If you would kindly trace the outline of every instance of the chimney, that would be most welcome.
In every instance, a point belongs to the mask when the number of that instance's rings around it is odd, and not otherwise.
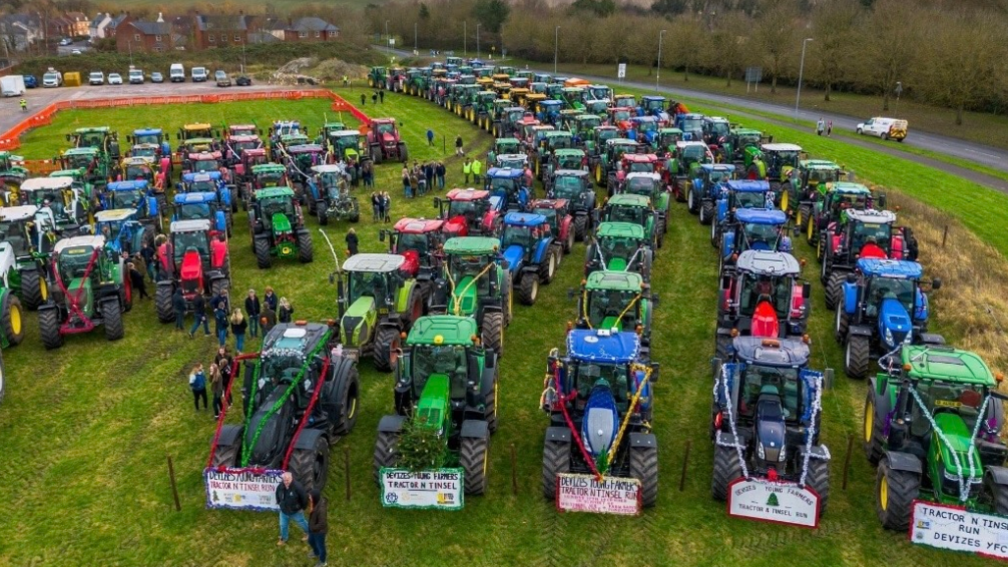
[[[164,21],[162,12],[158,12],[158,17],[156,21],[159,23],[163,23]]]

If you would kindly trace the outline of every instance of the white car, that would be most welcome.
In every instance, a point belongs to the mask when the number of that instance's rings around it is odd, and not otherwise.
[[[80,55],[82,54],[80,49],[73,49],[71,52],[72,55]]]
[[[64,38],[60,40],[59,45],[62,46],[68,46],[72,44],[73,43],[72,39],[68,38]]]
[[[104,74],[100,71],[94,71],[89,73],[88,79],[89,85],[94,86],[103,85],[105,81]]]
[[[123,85],[123,80],[121,75],[117,73],[110,73],[108,76],[108,85]]]

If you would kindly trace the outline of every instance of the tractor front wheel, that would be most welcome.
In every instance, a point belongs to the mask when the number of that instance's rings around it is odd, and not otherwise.
[[[697,214],[700,209],[698,201],[699,201],[694,188],[690,187],[687,192],[687,208],[689,212],[693,214]]]
[[[556,274],[557,266],[557,259],[554,247],[551,246],[546,249],[545,256],[540,263],[539,270],[539,280],[545,285],[551,283]]]
[[[398,433],[385,431],[378,433],[373,456],[373,474],[376,485],[381,483],[380,472],[382,468],[393,468],[397,465],[399,458],[398,446],[400,437]]]
[[[850,379],[864,379],[868,372],[870,356],[870,346],[868,337],[857,335],[852,335],[847,338],[845,353],[845,372]]]
[[[543,453],[542,484],[544,498],[551,501],[555,501],[558,481],[558,475],[569,472],[571,459],[570,455],[571,447],[570,442],[546,440]]]
[[[223,291],[229,288],[229,280],[226,278],[219,278],[211,282],[211,297],[220,297]]]
[[[11,345],[18,345],[23,341],[24,335],[24,320],[22,307],[20,300],[12,293],[8,292],[3,295],[2,305],[0,303],[0,312],[2,312],[2,319],[3,331],[5,336]]]
[[[64,340],[60,330],[60,323],[57,308],[51,308],[39,311],[38,317],[40,326],[41,339],[46,350],[50,350],[62,347]]]
[[[995,513],[1002,516],[1008,515],[1008,485],[998,483],[989,469],[985,472],[984,479],[984,490],[988,494]],[[2,361],[0,361],[0,372],[2,372]],[[0,388],[2,388],[2,378],[0,378]],[[0,389],[0,398],[2,398],[2,389]]]
[[[795,226],[801,229],[804,225],[810,215],[810,206],[806,204],[802,204],[798,208],[797,214],[795,222]]]
[[[842,307],[838,306],[836,310],[836,313],[834,329],[835,338],[838,344],[842,345],[845,343],[849,327],[849,321],[848,316]]]
[[[118,298],[104,300],[101,307],[101,312],[106,338],[110,341],[121,340],[124,336],[124,329],[122,317],[122,310]]]
[[[374,343],[373,352],[373,359],[376,369],[383,372],[390,372],[396,367],[401,338],[399,329],[395,327],[386,326],[378,328]]]
[[[313,245],[311,235],[306,229],[297,234],[298,254],[298,258],[301,263],[311,263],[313,260]]]
[[[631,447],[630,452],[630,476],[638,479],[641,484],[640,490],[643,507],[648,508],[652,507],[657,503],[658,489],[658,452],[657,447]]]
[[[168,323],[174,321],[175,316],[173,306],[173,290],[170,283],[157,284],[155,295],[155,306],[158,318],[161,323]]]
[[[317,203],[316,210],[316,214],[318,219],[321,226],[325,226],[328,224],[327,207],[325,201],[321,201]]]
[[[808,465],[808,470],[806,480],[806,486],[816,492],[819,496],[819,516],[822,517],[826,510],[829,496],[830,485],[829,468],[829,461],[820,459],[810,459]]]
[[[714,209],[714,203],[711,201],[704,201],[701,205],[699,215],[699,221],[701,225],[711,224],[715,214]]]
[[[493,349],[498,356],[503,356],[503,343],[504,315],[502,312],[494,311],[484,313],[481,329],[481,340],[483,345]]]
[[[358,416],[359,396],[359,373],[357,365],[347,367],[347,376],[340,380],[339,376],[332,377],[336,384],[341,384],[341,389],[338,393],[338,398],[332,402],[340,408],[340,415],[336,416],[338,421],[334,424],[333,431],[338,435],[347,435],[354,427]]]
[[[297,449],[292,452],[288,467],[294,478],[300,482],[306,491],[317,490],[321,491],[324,487],[327,479],[330,460],[330,450],[329,445],[324,435],[318,435],[312,449]]]
[[[218,445],[213,453],[211,463],[211,468],[217,468],[221,466],[229,468],[238,466],[238,459],[240,446],[240,442],[230,445]]]
[[[588,216],[586,215],[576,216],[573,225],[573,231],[576,241],[583,241],[587,238]]]
[[[40,270],[30,269],[21,273],[21,290],[25,308],[30,311],[34,311],[48,300],[48,288],[47,283]]]
[[[271,265],[271,253],[268,239],[264,238],[256,238],[254,241],[253,246],[258,268],[263,269],[268,269]]]
[[[466,494],[481,495],[486,491],[490,440],[488,435],[480,438],[466,437],[461,439],[460,446],[459,462],[464,471],[464,488]]]
[[[718,501],[726,501],[731,483],[742,477],[742,465],[737,448],[732,446],[715,445],[715,451],[711,490],[713,498]]]
[[[920,478],[917,474],[891,469],[888,458],[883,458],[878,467],[876,477],[876,514],[883,527],[887,529],[904,532],[908,529],[911,517],[912,503],[918,496],[920,488]]]
[[[519,289],[519,295],[521,302],[525,305],[534,305],[538,294],[539,286],[539,275],[532,273],[527,273],[521,277]]]
[[[867,459],[871,465],[877,465],[884,453],[882,440],[883,436],[882,424],[878,422],[874,402],[874,393],[870,391],[867,395],[864,408],[863,433],[862,445]]]
[[[404,163],[408,161],[408,149],[405,143],[400,142],[397,147],[399,155],[400,160]]]
[[[842,300],[843,288],[843,284],[845,273],[834,271],[828,277],[825,293],[825,301],[827,309],[840,309],[839,304]]]
[[[570,229],[573,227],[568,227],[568,233],[563,243],[563,254],[569,254],[572,252],[575,242],[575,235],[573,230]]]

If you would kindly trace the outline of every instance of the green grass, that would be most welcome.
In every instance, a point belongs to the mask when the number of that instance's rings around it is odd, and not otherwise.
[[[488,495],[467,499],[464,512],[446,513],[384,510],[371,479],[371,458],[378,419],[392,410],[392,376],[375,372],[366,360],[362,365],[362,412],[355,431],[337,445],[326,494],[330,500],[329,546],[332,565],[618,565],[775,566],[784,562],[803,565],[980,566],[990,561],[911,545],[904,534],[883,531],[872,514],[874,474],[855,443],[847,491],[840,489],[846,438],[859,430],[863,385],[840,377],[825,399],[824,439],[834,454],[830,507],[818,532],[727,518],[724,507],[709,498],[712,448],[706,436],[710,399],[709,357],[713,348],[716,263],[704,228],[678,204],[674,206],[669,233],[655,263],[655,290],[663,297],[654,324],[653,357],[662,363],[654,424],[660,446],[661,482],[659,505],[636,519],[559,513],[540,497],[541,435],[548,421],[537,408],[547,350],[563,344],[564,322],[575,310],[564,292],[580,280],[583,244],[565,259],[556,282],[542,289],[537,306],[519,307],[507,332],[500,390],[500,429],[493,438]],[[293,566],[310,564],[302,544],[276,549],[276,515],[205,510],[201,476],[214,426],[209,414],[193,412],[185,377],[194,362],[211,358],[211,339],[189,339],[156,322],[151,302],[140,302],[126,317],[127,338],[111,345],[98,333],[70,338],[61,351],[45,352],[40,345],[35,315],[28,315],[26,343],[5,352],[8,391],[0,412],[5,457],[0,462],[0,499],[11,512],[0,526],[0,565]],[[333,267],[321,237],[315,236],[316,262],[307,265],[278,261],[270,271],[256,270],[243,213],[239,215],[231,250],[235,293],[269,285],[294,302],[297,317],[319,320],[335,316],[335,295],[325,276]],[[486,149],[490,138],[423,100],[390,95],[381,111],[400,119],[412,158],[444,158],[441,148],[428,148],[423,135],[429,126],[439,135],[461,133],[471,151]],[[110,115],[80,114],[81,123],[115,125],[121,132],[154,123],[169,127],[191,116],[245,122],[251,105],[220,106],[199,111],[139,108]],[[871,160],[838,141],[820,142],[778,129],[783,139],[794,139],[817,155],[838,155],[862,175],[898,169],[906,191],[933,175],[925,168],[883,156]],[[831,318],[823,308],[820,286],[815,286],[811,331],[815,366],[840,368],[840,353],[829,338]],[[397,166],[379,166],[378,187],[392,193],[394,216],[433,216],[430,199],[404,200],[399,190]],[[297,117],[315,127],[324,108],[306,102],[256,110],[259,124],[278,117]],[[25,146],[47,156],[72,124],[61,117],[53,127],[33,133]],[[362,250],[379,252],[378,228],[368,217],[357,225]],[[165,455],[173,457],[183,511],[173,511]],[[342,451],[349,449],[353,499],[344,500]],[[511,494],[509,445],[516,449],[518,494]],[[692,442],[684,491],[677,490],[686,442]],[[340,250],[347,223],[324,229]],[[448,160],[450,186],[459,183],[459,162]],[[815,280],[815,262],[806,267],[807,278]],[[808,247],[798,243],[798,252],[808,258]]]

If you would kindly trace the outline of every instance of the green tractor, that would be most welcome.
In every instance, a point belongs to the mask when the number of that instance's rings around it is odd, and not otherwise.
[[[726,139],[719,147],[719,153],[722,162],[733,163],[739,169],[743,169],[745,162],[745,156],[754,150],[758,151],[761,144],[768,143],[771,139],[764,136],[762,132],[754,129],[739,127],[733,127]]]
[[[340,340],[349,356],[358,359],[364,355],[371,354],[376,369],[387,372],[395,368],[401,348],[401,335],[409,330],[415,321],[423,315],[424,308],[422,291],[414,279],[405,277],[401,269],[406,260],[403,255],[362,253],[349,257],[338,272],[337,301],[339,318]]]
[[[313,247],[311,233],[305,227],[300,205],[296,198],[292,189],[288,187],[272,187],[255,191],[253,201],[249,211],[253,249],[259,269],[268,269],[271,265],[273,256],[284,258],[296,258],[302,263],[310,263],[313,259]]]
[[[86,172],[84,182],[101,190],[108,182],[112,173],[112,164],[117,163],[111,161],[96,148],[89,147],[67,149],[54,159],[54,163],[59,163],[61,170],[82,170]]]
[[[394,468],[401,462],[400,441],[408,420],[414,420],[413,425],[435,430],[444,447],[431,463],[430,467],[457,466],[463,469],[463,487],[465,494],[478,495],[486,492],[490,438],[497,427],[498,354],[491,348],[482,346],[476,339],[476,323],[472,318],[440,315],[423,317],[416,321],[406,340],[406,349],[396,370],[394,397],[396,414],[383,417],[379,423],[373,459],[374,479],[379,483],[382,469]]]
[[[500,264],[500,242],[497,238],[469,236],[449,238],[442,249],[445,256],[445,278],[439,282],[432,301],[432,311],[473,318],[477,322],[481,342],[499,355],[503,356],[504,329],[509,325],[512,315],[512,281],[510,272]]]
[[[18,296],[11,299],[17,303],[18,311],[22,302],[27,309],[34,311],[49,300],[48,270],[49,266],[49,257],[55,241],[56,224],[52,216],[42,212],[34,205],[0,208],[0,235],[3,239],[0,243],[0,273],[3,279],[3,289],[13,291]],[[5,296],[0,302],[0,317],[6,322],[8,309],[6,305],[9,301]],[[19,337],[14,345],[21,342]],[[9,331],[11,326],[5,325]]]
[[[471,122],[481,129],[489,131],[492,124],[492,118],[494,111],[494,103],[497,99],[497,93],[491,90],[478,90],[472,94],[470,117]]]
[[[96,148],[114,163],[121,159],[117,133],[112,131],[107,127],[90,127],[78,128],[72,133],[66,135],[66,140],[72,143],[74,148]]]
[[[575,327],[581,329],[601,329],[616,332],[630,331],[638,333],[643,355],[648,356],[650,344],[653,310],[659,301],[658,295],[651,293],[650,286],[646,284],[639,273],[624,271],[606,271],[594,271],[586,277],[581,286],[578,301],[578,311]],[[567,294],[572,297],[575,292],[572,288]]]
[[[9,191],[16,191],[23,181],[29,177],[30,173],[24,166],[24,158],[13,154],[7,151],[0,151],[0,187],[5,187]],[[5,195],[3,199],[3,204],[7,204],[8,200]]]
[[[496,166],[497,157],[507,155],[513,155],[523,153],[521,149],[521,142],[516,138],[509,137],[505,138],[499,138],[495,139],[494,143],[487,155],[487,159],[486,164],[488,168]]]
[[[600,186],[611,187],[615,185],[616,172],[622,160],[623,155],[627,153],[636,153],[638,148],[637,142],[633,140],[625,138],[612,138],[606,140],[604,149],[600,152],[594,168],[595,181]]]
[[[47,350],[62,347],[66,335],[90,332],[98,325],[104,326],[105,336],[110,342],[124,337],[123,312],[130,310],[132,302],[130,283],[123,259],[108,248],[102,235],[87,235],[63,239],[56,243],[53,252],[53,278],[56,284],[48,301],[39,307],[38,314],[42,343]]]
[[[533,162],[532,169],[537,179],[542,180],[545,178],[545,171],[552,160],[555,152],[557,151],[573,149],[573,136],[569,131],[561,130],[553,130],[544,132],[533,155]]]
[[[659,213],[655,209],[649,196],[624,193],[613,196],[606,201],[599,212],[599,220],[606,222],[626,222],[637,224],[642,227],[649,246],[653,249],[661,248],[664,240],[664,232]]]
[[[375,66],[370,68],[367,76],[368,88],[375,88],[384,87],[386,84],[388,72],[386,67],[382,66]]]
[[[914,502],[918,500],[960,507],[973,511],[1008,516],[1008,470],[1005,466],[1008,448],[998,434],[1003,433],[1005,395],[998,392],[1001,375],[995,376],[985,362],[974,353],[941,345],[907,345],[879,361],[884,371],[871,380],[865,404],[862,445],[869,462],[876,466],[875,513],[884,528],[906,532],[913,518]]]
[[[886,206],[886,194],[879,194],[877,201],[868,187],[859,183],[842,181],[828,184],[816,188],[819,192],[812,200],[811,207],[807,214],[800,219],[796,219],[796,225],[801,228],[803,222],[807,241],[812,246],[816,248],[817,259],[822,260],[825,244],[820,237],[821,231],[826,230],[831,224],[840,223],[845,216],[845,210],[863,210],[875,208],[876,203],[883,210]]]
[[[790,182],[782,187],[782,192],[780,202],[780,209],[791,215],[795,216],[795,226],[803,227],[810,215],[813,204],[818,196],[825,193],[827,185],[840,181],[844,178],[845,174],[837,164],[831,161],[816,159],[806,159],[800,161],[798,167],[792,171]]]
[[[584,274],[588,276],[596,271],[633,272],[640,274],[644,283],[649,285],[654,252],[648,245],[643,227],[638,224],[626,222],[603,222],[597,227],[593,241],[587,245]]]

